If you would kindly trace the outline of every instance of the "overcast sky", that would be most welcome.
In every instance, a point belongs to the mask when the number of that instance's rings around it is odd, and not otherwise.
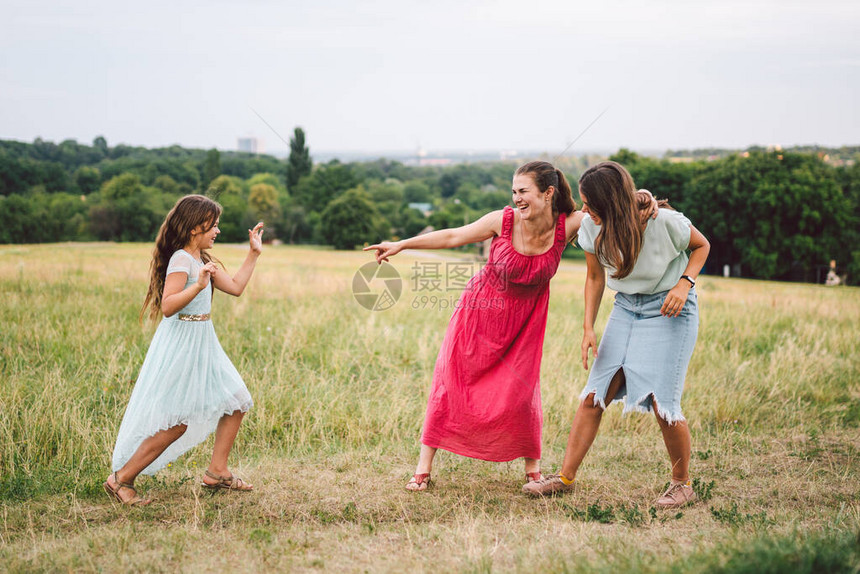
[[[630,148],[744,147],[754,144],[860,144],[860,40],[860,3],[853,1],[620,1],[583,3],[569,0],[434,1],[382,0],[295,2],[154,1],[134,3],[91,1],[0,0],[0,139],[91,140],[103,134],[110,144],[235,148],[238,136],[258,136],[270,151],[288,147],[254,114],[254,109],[286,140],[298,124],[306,130],[311,150],[453,150],[544,150],[557,153],[602,111],[609,109],[570,151]]]

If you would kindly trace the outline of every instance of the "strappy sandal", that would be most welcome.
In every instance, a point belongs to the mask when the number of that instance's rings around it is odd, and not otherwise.
[[[108,481],[103,482],[103,487],[107,494],[109,495],[122,505],[135,506],[145,506],[151,503],[152,499],[145,499],[140,497],[132,483],[119,482],[116,472],[112,474],[115,484],[117,485],[115,489],[111,487]],[[123,500],[119,493],[122,488],[130,489],[134,493],[134,497],[129,500]]]
[[[526,484],[539,481],[543,478],[541,471],[536,471],[538,472],[525,473]]]
[[[413,492],[419,492],[424,491],[430,488],[431,481],[431,477],[430,473],[423,473],[419,474],[414,474],[410,480],[405,487],[408,491]],[[410,488],[411,485],[417,485],[417,488]]]
[[[225,477],[214,474],[207,469],[204,474],[208,477],[218,481],[217,483],[211,485],[201,480],[201,485],[203,488],[215,491],[220,490],[232,490],[245,492],[253,490],[253,486],[247,484],[240,478],[233,476]]]

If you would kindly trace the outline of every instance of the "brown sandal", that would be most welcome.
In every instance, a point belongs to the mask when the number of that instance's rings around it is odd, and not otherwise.
[[[543,478],[541,471],[536,471],[538,472],[525,473],[526,484],[539,481]]]
[[[115,489],[111,487],[109,481],[106,480],[103,484],[103,487],[108,494],[118,502],[123,505],[134,506],[145,506],[151,503],[152,499],[145,499],[140,497],[132,483],[124,483],[119,481],[116,472],[112,474],[115,484],[117,485]],[[122,499],[118,492],[123,488],[131,489],[135,496],[131,499],[127,501]]]
[[[246,483],[240,478],[234,476],[224,477],[212,473],[207,469],[204,474],[208,477],[218,481],[217,483],[211,485],[201,480],[201,487],[211,490],[229,490],[242,491],[244,492],[253,490],[253,486]]]
[[[431,477],[430,473],[423,473],[419,474],[414,474],[406,486],[406,489],[411,492],[420,492],[429,489],[431,482]],[[411,485],[417,485],[417,488],[410,488]]]

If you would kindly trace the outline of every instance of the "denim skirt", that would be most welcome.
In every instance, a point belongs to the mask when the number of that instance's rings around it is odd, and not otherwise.
[[[680,404],[687,369],[696,342],[699,321],[696,291],[691,288],[681,314],[676,317],[664,317],[659,312],[669,291],[652,294],[616,294],[614,307],[599,345],[597,358],[593,362],[587,383],[581,394],[581,400],[594,392],[594,404],[606,409],[605,398],[612,378],[619,370],[623,371],[626,380],[612,402],[621,401],[624,405],[624,413],[632,411],[651,412],[655,400],[659,416],[670,423],[684,420]]]

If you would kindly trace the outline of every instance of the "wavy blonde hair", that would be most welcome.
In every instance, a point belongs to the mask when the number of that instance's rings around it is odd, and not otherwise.
[[[141,323],[148,311],[150,319],[155,319],[161,310],[162,298],[168,263],[172,255],[189,244],[194,230],[201,226],[204,232],[209,231],[216,223],[222,212],[221,206],[210,198],[200,195],[190,195],[180,198],[167,215],[158,232],[150,266],[150,284],[140,314]],[[201,260],[205,263],[218,260],[210,256],[205,250],[201,250]]]

